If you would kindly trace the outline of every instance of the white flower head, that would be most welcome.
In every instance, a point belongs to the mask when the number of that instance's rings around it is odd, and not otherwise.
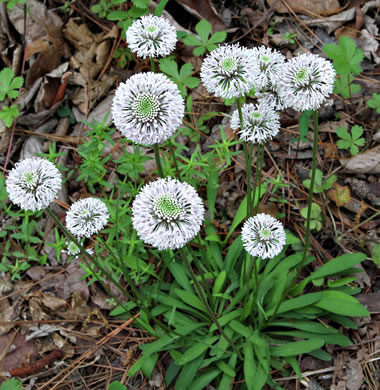
[[[254,87],[260,73],[259,65],[252,55],[249,49],[236,45],[223,45],[212,51],[204,60],[201,69],[200,77],[203,83],[208,92],[225,99],[242,97]]]
[[[9,194],[10,200],[24,210],[38,211],[47,208],[54,199],[61,188],[62,182],[62,178],[61,174],[54,164],[43,158],[28,158],[17,163],[14,168],[10,171],[6,180],[6,189]]]
[[[204,218],[204,207],[202,201],[193,187],[186,183],[182,183],[175,179],[168,178],[166,179],[159,179],[145,185],[135,199],[132,206],[132,223],[140,238],[146,243],[161,250],[176,249],[182,248],[184,245],[195,237],[199,231]]]
[[[240,128],[240,120],[238,110],[234,110],[231,121],[231,128],[235,130],[240,129],[239,134],[240,138],[246,142],[259,143],[264,143],[278,134],[280,126],[279,115],[274,109],[273,105],[267,105],[263,103],[256,104],[242,104],[243,124],[243,128]]]
[[[286,59],[281,53],[271,48],[265,46],[261,46],[250,49],[250,51],[255,60],[259,65],[260,69],[260,73],[256,82],[257,86],[257,91],[268,90],[271,86],[276,84],[284,68]]]
[[[165,18],[152,15],[146,15],[135,21],[128,29],[126,33],[126,40],[131,51],[137,54],[138,57],[142,57],[144,59],[147,57],[166,57],[174,50],[177,40],[176,31],[175,27],[168,22]]]
[[[248,219],[244,224],[242,228],[242,239],[244,248],[251,256],[260,257],[263,259],[272,258],[280,253],[286,241],[286,234],[283,225],[276,219],[269,215],[262,213]]]
[[[255,94],[258,98],[258,102],[263,104],[267,106],[272,106],[276,111],[280,111],[284,109],[285,107],[279,95],[278,90],[278,86],[276,85],[270,85],[266,92],[260,93]]]
[[[294,110],[302,112],[306,110],[317,110],[328,98],[333,91],[336,72],[330,62],[314,54],[306,53],[293,58],[286,64],[282,75],[278,82],[278,92],[282,101],[286,107],[294,108]]]
[[[139,73],[129,78],[125,83],[121,83],[116,91],[113,101],[112,108],[112,114],[115,125],[127,139],[139,144],[150,145],[162,143],[172,136],[176,131],[182,122],[184,111],[184,101],[176,84],[162,74],[149,73]]]
[[[86,198],[77,201],[72,204],[66,215],[66,227],[75,237],[86,237],[88,238],[97,233],[107,224],[109,217],[108,209],[105,203],[99,199],[95,198]]]

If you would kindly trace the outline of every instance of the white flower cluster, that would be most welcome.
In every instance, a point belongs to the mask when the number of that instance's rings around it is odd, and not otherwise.
[[[254,48],[250,50],[255,61],[259,64],[260,72],[258,78],[255,82],[256,88],[256,92],[259,93],[263,91],[271,91],[277,84],[280,76],[283,70],[285,63],[285,57],[279,52],[271,48],[264,46],[260,46]]]
[[[167,57],[174,49],[177,41],[176,30],[166,19],[152,15],[148,15],[142,17],[134,22],[128,29],[126,35],[126,40],[131,51],[137,54],[138,57],[142,57],[144,59],[147,57]]]
[[[333,91],[334,83],[336,74],[330,62],[314,54],[306,53],[293,58],[287,63],[282,76],[279,81],[278,88],[279,95],[285,107],[290,107],[297,111],[316,110],[325,102]]]
[[[159,179],[145,185],[135,199],[132,206],[132,223],[140,238],[146,243],[161,250],[176,249],[182,248],[184,245],[195,237],[199,231],[204,218],[204,207],[200,198],[193,187],[186,183],[182,183],[177,180],[170,178],[165,179]]]
[[[264,143],[278,134],[280,126],[279,115],[274,109],[273,105],[268,105],[262,102],[258,104],[245,104],[242,106],[243,124],[243,128],[240,128],[240,120],[238,110],[235,110],[232,116],[231,123],[231,128],[235,130],[240,129],[239,134],[241,139],[246,142],[259,143]]]
[[[316,110],[325,102],[333,90],[335,78],[335,72],[330,62],[318,56],[309,53],[300,55],[287,62],[282,54],[275,50],[262,46],[252,49],[248,49],[235,45],[223,45],[212,51],[204,60],[201,70],[201,79],[207,91],[220,98],[237,98],[245,96],[254,87],[257,97],[266,105],[273,105],[274,109],[280,110],[289,107],[297,111]]]
[[[255,82],[258,78],[260,74],[259,64],[255,59],[250,50],[242,47],[235,45],[223,45],[212,51],[205,59],[202,65],[200,75],[203,83],[208,92],[224,99],[237,98],[245,95],[255,86]]]
[[[149,72],[147,73],[139,73],[129,78],[125,83],[121,83],[116,91],[113,101],[112,108],[112,114],[115,125],[122,133],[126,138],[136,143],[147,145],[151,145],[164,142],[174,134],[182,122],[184,111],[184,101],[176,84],[174,83],[164,75]]]
[[[242,228],[242,239],[245,250],[252,256],[259,257],[263,259],[272,258],[280,253],[285,243],[286,237],[285,231],[282,224],[272,216],[262,213],[248,219],[244,224]]]
[[[38,211],[47,208],[54,199],[61,188],[62,182],[62,178],[61,174],[54,164],[43,158],[28,158],[17,163],[14,168],[10,171],[6,180],[6,189],[9,195],[10,200],[24,210]]]
[[[88,238],[97,233],[107,224],[109,217],[108,209],[104,202],[96,198],[86,198],[77,201],[72,204],[66,215],[66,227],[75,237],[86,237]]]

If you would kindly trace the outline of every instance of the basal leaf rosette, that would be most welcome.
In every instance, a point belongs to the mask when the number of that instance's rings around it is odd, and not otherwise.
[[[146,243],[160,250],[177,249],[181,248],[198,234],[204,218],[204,207],[202,201],[193,187],[186,183],[182,183],[175,179],[168,178],[166,179],[159,179],[145,185],[135,199],[132,206],[132,223],[140,238]]]
[[[102,200],[95,198],[85,198],[77,201],[72,204],[66,215],[66,227],[75,237],[86,237],[88,238],[102,230],[107,223],[109,218],[109,213],[106,205]]]
[[[223,45],[212,51],[204,60],[202,65],[200,74],[202,82],[208,92],[216,96],[224,99],[237,98],[245,95],[254,87],[256,87],[255,83],[258,79],[260,72],[258,63],[252,55],[249,49],[240,46],[236,45]]]
[[[174,26],[170,24],[168,20],[162,17],[158,17],[153,15],[146,15],[135,21],[133,23],[128,29],[126,33],[126,39],[129,49],[139,57],[144,59],[147,57],[166,57],[174,50],[177,40],[176,30]]]
[[[286,235],[283,225],[278,220],[271,216],[263,213],[247,219],[242,228],[242,240],[245,250],[252,256],[264,259],[272,258],[280,253],[285,243]]]
[[[314,54],[306,53],[293,58],[288,61],[278,82],[278,93],[285,107],[289,107],[301,112],[308,110],[316,110],[327,101],[333,90],[336,74],[330,62]]]
[[[124,83],[121,83],[116,91],[113,101],[112,108],[112,114],[115,125],[127,139],[139,144],[148,145],[163,143],[175,133],[182,122],[184,111],[184,101],[176,84],[162,74],[157,74],[152,72],[135,74]]]
[[[9,195],[10,200],[24,210],[38,211],[47,208],[57,195],[62,186],[62,178],[61,174],[54,164],[43,158],[28,158],[17,163],[14,168],[10,171],[6,180],[6,189]]]
[[[257,104],[246,104],[242,105],[243,123],[243,128],[240,127],[240,120],[238,110],[234,110],[231,121],[231,128],[235,130],[239,129],[239,135],[242,140],[246,142],[259,143],[264,143],[278,134],[280,128],[279,115],[274,109],[274,105],[269,105],[262,103]]]

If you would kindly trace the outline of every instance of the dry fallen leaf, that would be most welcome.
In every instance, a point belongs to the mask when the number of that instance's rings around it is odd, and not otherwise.
[[[289,13],[289,7],[296,13],[300,13],[309,14],[309,13],[316,14],[332,15],[341,8],[338,0],[287,0],[286,3],[282,1],[272,0],[266,0],[270,7],[274,6],[274,10],[280,13]]]
[[[36,346],[33,342],[26,342],[23,336],[16,334],[15,338],[12,332],[10,334],[2,335],[0,337],[0,351],[4,351],[8,347],[8,352],[5,357],[0,363],[0,371],[8,371],[14,368],[22,366],[26,361],[32,359],[38,355],[38,350]],[[14,340],[10,340],[14,337]],[[11,343],[9,347],[9,343]]]
[[[344,168],[346,172],[357,174],[380,174],[380,144],[374,148],[367,150],[367,151],[347,159],[339,159]]]
[[[225,30],[225,25],[221,18],[217,14],[210,0],[176,0],[179,4],[183,6],[188,12],[199,19],[205,19],[210,22],[212,26],[214,31],[218,31]]]

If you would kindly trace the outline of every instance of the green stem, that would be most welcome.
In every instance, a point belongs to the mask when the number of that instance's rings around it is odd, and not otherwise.
[[[257,162],[258,168],[258,188],[257,186],[258,192],[257,201],[256,205],[255,214],[259,213],[258,212],[260,199],[261,193],[261,185],[262,171],[264,152],[265,146],[262,144],[259,145],[260,149],[258,149],[258,158]],[[256,187],[255,190],[256,192]]]
[[[243,147],[245,159],[246,167],[246,174],[247,196],[247,219],[252,213],[251,192],[251,181],[250,183],[251,175],[251,166],[249,156],[250,155],[249,150],[247,143],[243,142]],[[240,124],[241,131],[244,127],[244,123],[241,103],[238,97],[237,102],[237,107],[239,116]]]
[[[153,57],[150,57],[151,70],[152,72],[156,72],[156,69],[154,59]]]
[[[163,178],[165,177],[163,171],[163,169],[161,163],[159,151],[159,147],[158,144],[154,144],[153,146],[155,158],[156,163],[159,175]]]
[[[293,286],[293,283],[296,283],[301,272],[304,266],[305,262],[310,241],[310,230],[311,212],[311,208],[313,196],[313,192],[315,180],[316,165],[316,161],[318,142],[318,112],[313,110],[313,120],[314,128],[313,147],[312,168],[309,191],[308,198],[308,205],[306,223],[306,227],[304,249],[302,259],[299,267],[298,267],[296,275],[289,287],[285,289],[280,300],[279,300],[271,317],[267,323],[267,327],[274,320],[280,306],[284,298],[288,293]]]
[[[224,331],[220,325],[214,313],[210,307],[205,296],[201,286],[193,270],[192,269],[182,248],[178,250],[185,265],[185,266],[190,274],[192,280],[199,296],[204,305],[208,312],[211,318],[217,327],[220,333],[226,340],[238,356],[242,359],[242,357],[239,351],[230,338],[226,335]]]
[[[169,149],[174,165],[176,173],[177,178],[180,182],[181,181],[180,172],[178,167],[177,162],[173,145],[171,140],[170,137],[168,141],[169,143]]]
[[[310,242],[310,229],[311,215],[313,196],[313,192],[315,181],[316,171],[316,167],[318,140],[318,111],[313,111],[314,134],[313,143],[313,148],[312,167],[309,190],[307,211],[306,226],[305,239],[303,255],[301,263],[299,268],[297,272],[296,281],[305,263],[305,262]]]

